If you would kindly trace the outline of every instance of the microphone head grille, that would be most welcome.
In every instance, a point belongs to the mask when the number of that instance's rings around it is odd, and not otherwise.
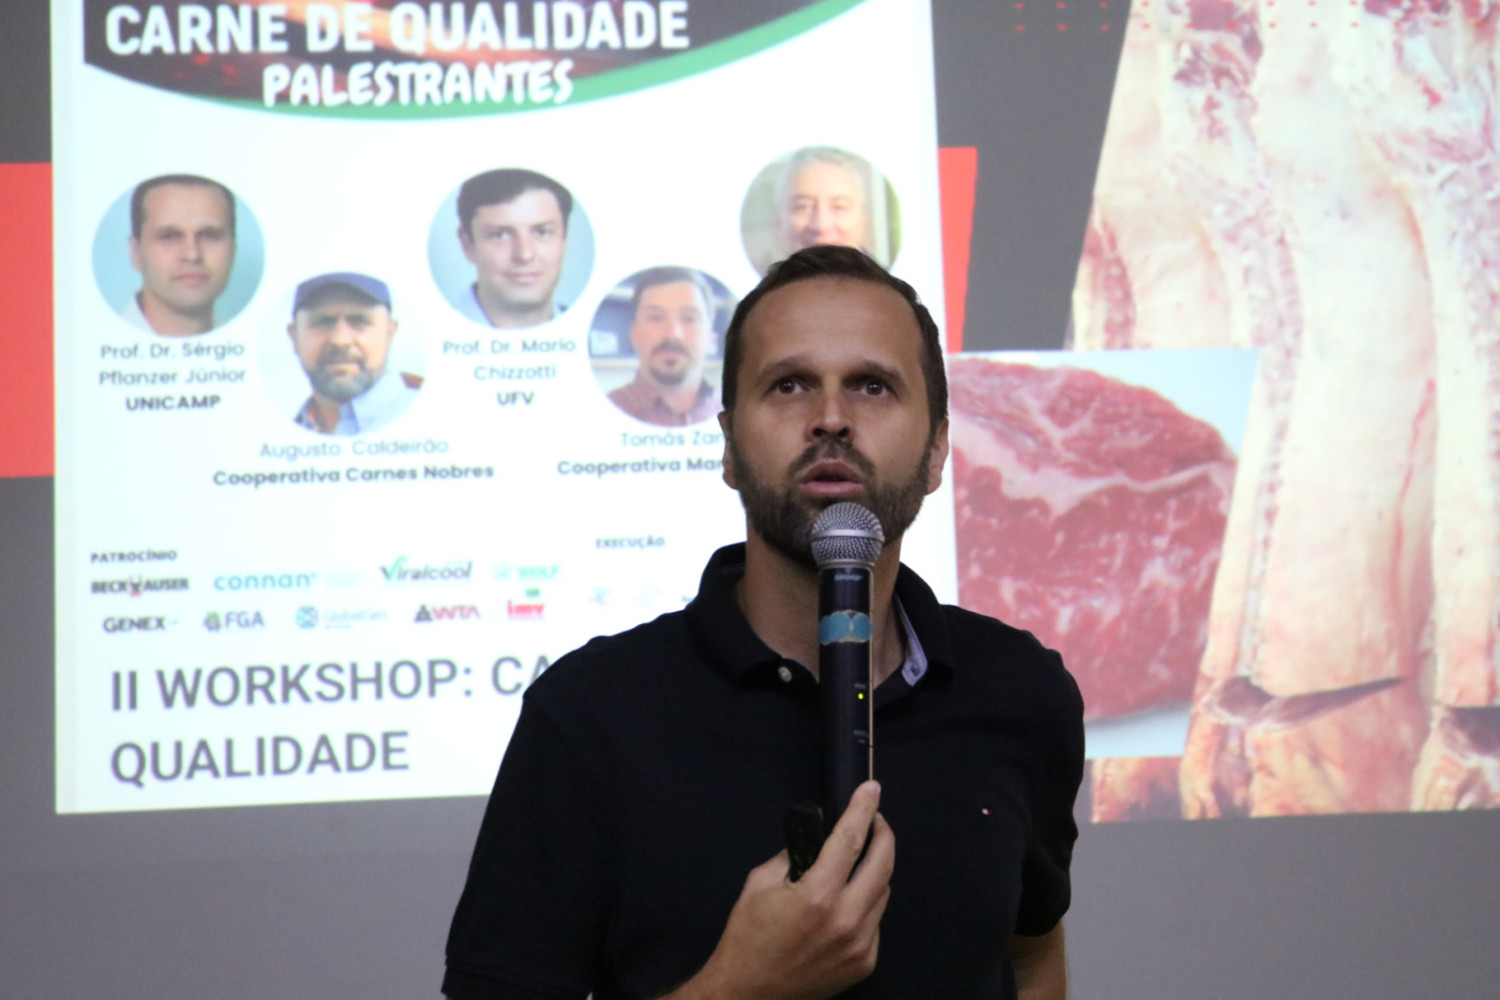
[[[814,560],[819,568],[840,563],[871,566],[878,558],[883,547],[884,537],[881,523],[873,513],[857,503],[846,501],[827,507],[816,519],[811,530],[811,548]]]

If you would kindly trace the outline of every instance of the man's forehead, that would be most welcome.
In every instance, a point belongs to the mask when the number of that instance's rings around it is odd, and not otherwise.
[[[822,161],[815,161],[799,168],[793,179],[791,191],[794,196],[804,195],[809,192],[819,193],[831,187],[843,189],[838,193],[847,194],[858,194],[860,185],[851,170],[842,164]]]
[[[501,220],[516,216],[542,216],[561,220],[561,207],[554,193],[546,188],[530,188],[508,200],[485,204],[476,209],[476,220]]]
[[[159,214],[192,208],[196,209],[211,205],[221,217],[227,219],[228,207],[223,193],[218,189],[208,185],[171,183],[156,186],[146,192],[143,202],[144,214],[149,221],[154,211]]]
[[[912,308],[901,293],[884,284],[848,276],[817,276],[789,283],[766,293],[745,318],[743,329],[747,355],[758,355],[757,364],[775,364],[778,357],[794,354],[809,357],[821,348],[850,348],[857,345],[863,350],[906,355],[892,360],[919,360],[922,349],[921,327]]]
[[[701,288],[691,281],[676,281],[654,284],[642,290],[640,304],[642,309],[651,306],[677,306],[686,303],[700,307],[706,307]]]

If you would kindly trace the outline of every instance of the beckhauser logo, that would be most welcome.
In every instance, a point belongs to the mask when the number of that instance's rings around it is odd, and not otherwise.
[[[480,616],[478,609],[472,605],[454,605],[442,606],[425,604],[420,606],[414,618],[414,622],[419,623],[464,620],[478,620]]]
[[[239,574],[221,575],[214,578],[214,590],[235,592],[246,591],[306,589],[312,587],[317,578],[317,573],[303,572],[284,572],[278,573]]]
[[[468,582],[472,577],[473,561],[449,561],[439,565],[414,563],[402,555],[388,565],[381,567],[382,576],[387,584],[412,584]]]
[[[109,617],[103,620],[102,627],[105,632],[110,633],[133,632],[152,632],[165,630],[171,625],[176,623],[175,619],[169,620],[162,616],[140,616],[136,617]]]
[[[223,612],[211,611],[205,618],[203,624],[206,629],[212,632],[227,631],[241,631],[266,628],[262,614],[258,611],[244,611],[232,610]]]
[[[173,578],[149,579],[137,576],[133,576],[124,579],[92,581],[91,592],[96,595],[105,594],[127,594],[133,597],[172,591],[185,591],[189,589],[189,578]]]

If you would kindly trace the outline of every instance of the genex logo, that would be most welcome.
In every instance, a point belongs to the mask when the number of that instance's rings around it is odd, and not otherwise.
[[[389,565],[381,567],[383,578],[389,584],[439,583],[448,582],[466,582],[471,579],[473,562],[450,561],[439,566],[427,564],[417,565],[409,562],[405,556],[401,556]]]
[[[419,607],[414,619],[415,623],[428,623],[438,621],[471,620],[477,620],[481,617],[476,606],[470,605],[429,606],[424,604]]]
[[[139,617],[111,617],[104,619],[102,629],[108,633],[152,631],[165,630],[168,626],[164,616],[143,616]]]

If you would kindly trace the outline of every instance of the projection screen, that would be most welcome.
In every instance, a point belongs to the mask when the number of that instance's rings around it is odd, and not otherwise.
[[[1022,626],[1061,651],[1085,693],[1089,745],[1072,953],[1080,996],[1317,995],[1351,982],[1366,996],[1488,996],[1496,976],[1493,847],[1500,794],[1500,410],[1493,24],[1468,8],[1272,3],[934,5],[918,0],[123,3],[82,0],[11,33],[14,115],[41,124],[14,134],[7,185],[18,220],[5,292],[26,319],[9,373],[5,458],[8,674],[20,677],[4,726],[26,763],[6,839],[15,899],[40,899],[40,923],[10,905],[20,982],[39,985],[51,934],[113,941],[71,975],[127,995],[274,996],[301,981],[382,997],[435,986],[444,926],[486,794],[527,686],[571,647],[684,605],[708,554],[744,531],[715,420],[727,316],[770,263],[808,241],[858,245],[916,286],[945,329],[953,394],[953,461],[903,550],[942,598]],[[223,937],[191,925],[201,877],[235,909],[312,889],[261,889],[263,875],[292,872],[323,890],[305,912],[365,911],[336,932],[302,922],[287,971],[217,976],[280,939],[259,917],[237,915]],[[662,280],[690,286],[704,326],[691,358],[657,350],[644,317]],[[633,388],[649,367],[681,363],[702,386],[687,410],[646,410]],[[333,303],[375,315],[373,348],[321,345],[315,324]],[[1146,898],[1171,914],[1194,956],[1122,922]],[[1427,959],[1395,968],[1372,941],[1420,933]],[[97,918],[73,911],[55,886],[101,886]],[[1356,927],[1331,943],[1298,930],[1357,914]],[[165,948],[176,968],[133,969],[144,948]],[[1420,932],[1403,919],[1400,898],[1425,900]],[[420,920],[381,916],[413,898]],[[32,94],[50,53],[50,98]],[[401,938],[385,955],[349,943]],[[1375,884],[1394,866],[1417,886]]]

